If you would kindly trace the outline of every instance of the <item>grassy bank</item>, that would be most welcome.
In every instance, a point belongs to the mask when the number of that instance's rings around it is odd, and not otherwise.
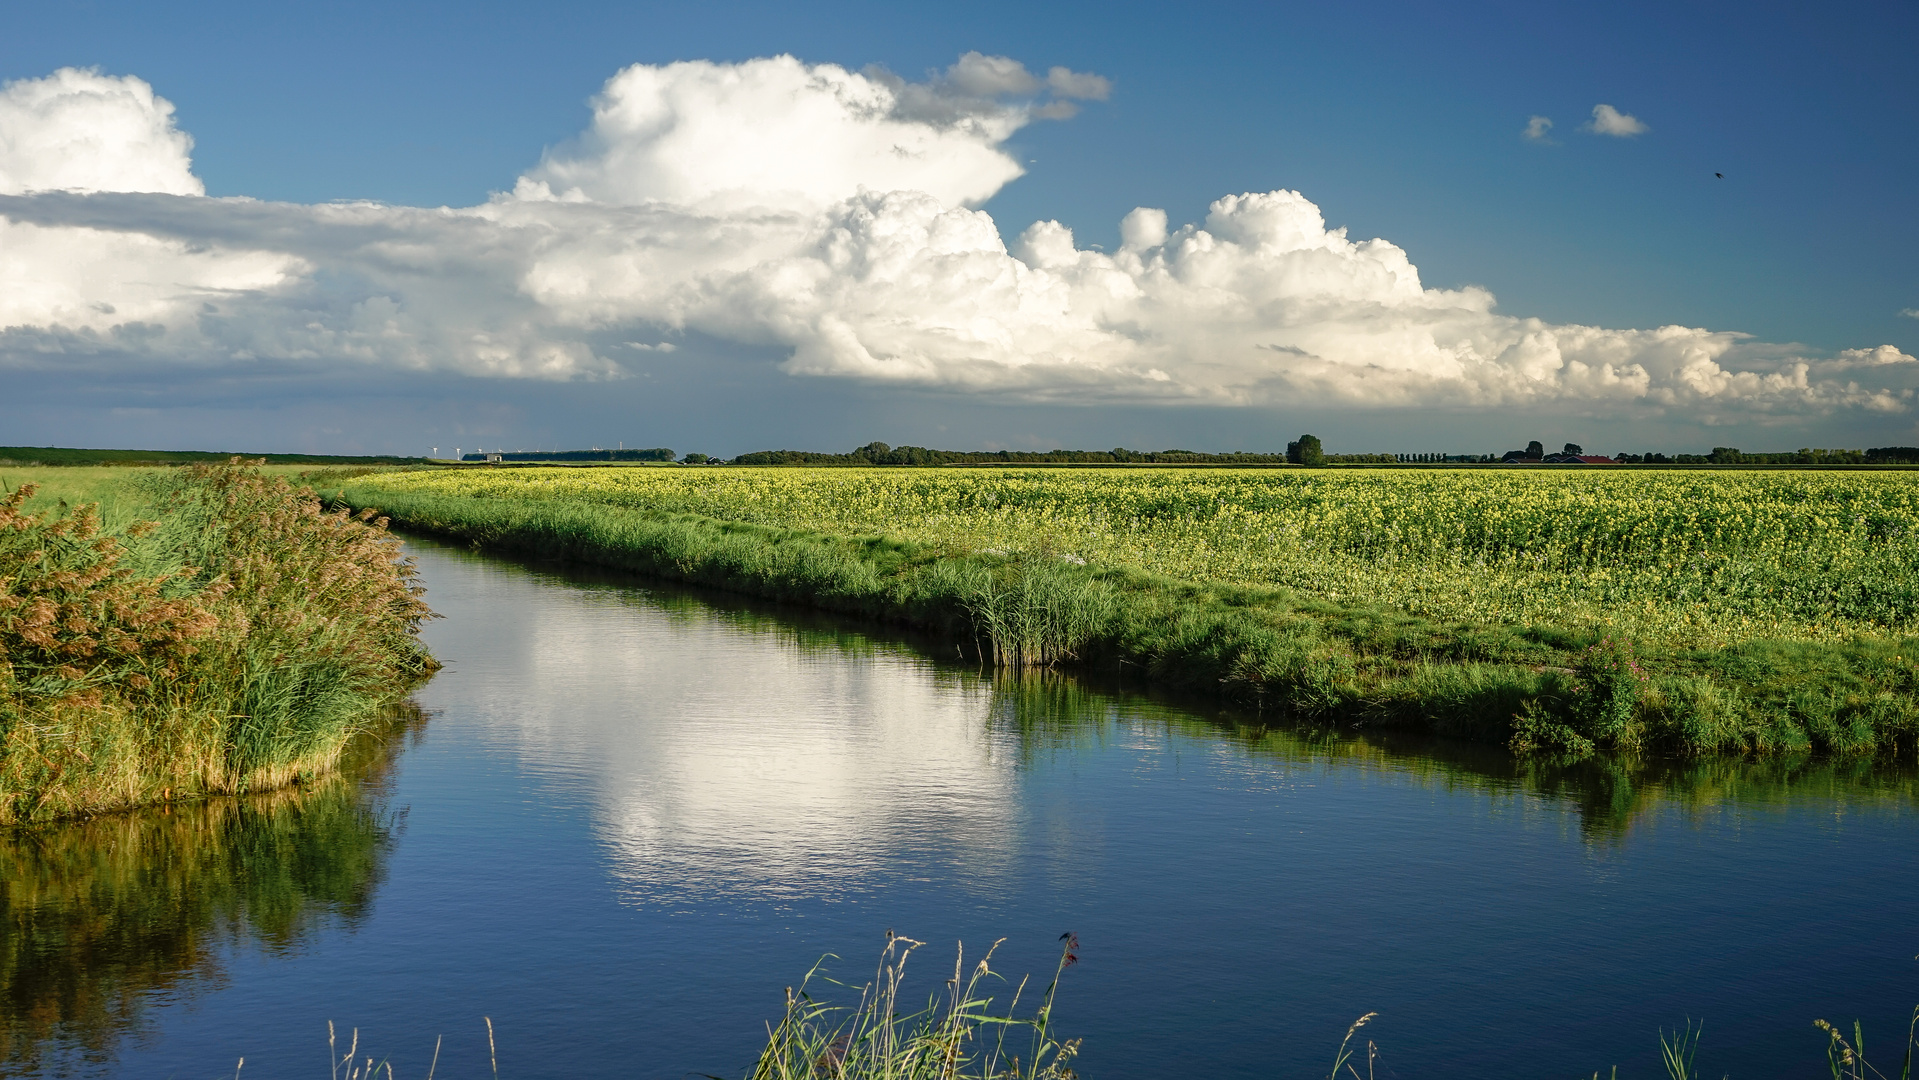
[[[373,474],[322,485],[332,497],[415,528],[505,550],[606,566],[919,625],[951,636],[963,652],[1008,665],[1071,663],[1111,667],[1299,718],[1422,730],[1562,754],[1612,747],[1688,752],[1808,750],[1852,754],[1911,750],[1919,718],[1919,483],[1902,475],[1549,475],[895,471],[521,469]]]
[[[0,503],[0,825],[84,814],[148,803],[277,787],[331,768],[345,744],[435,666],[415,636],[428,612],[411,570],[382,524],[324,512],[312,495],[247,467],[203,465],[111,478],[113,525],[95,504],[32,502],[33,485],[14,486]]]

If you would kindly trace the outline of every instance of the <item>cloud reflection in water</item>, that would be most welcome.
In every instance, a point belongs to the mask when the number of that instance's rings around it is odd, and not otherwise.
[[[1003,872],[1017,846],[1013,784],[1018,752],[1014,738],[992,722],[994,695],[988,680],[940,668],[908,649],[647,590],[576,585],[556,595],[552,583],[487,568],[508,595],[492,592],[489,623],[508,610],[521,625],[504,641],[442,653],[486,658],[459,679],[527,758],[526,767],[577,789],[592,803],[597,831],[613,853],[612,870],[633,902],[673,906],[710,903],[716,895],[781,902],[838,897],[882,887],[895,875],[930,876],[982,886]],[[442,628],[477,623],[453,612]]]

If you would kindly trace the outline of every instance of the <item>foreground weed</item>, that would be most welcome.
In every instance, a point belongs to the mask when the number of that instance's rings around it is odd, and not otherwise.
[[[874,978],[859,989],[859,1003],[848,1011],[815,1001],[808,988],[816,977],[830,983],[817,963],[797,990],[788,988],[785,1012],[777,1024],[769,1025],[767,1044],[749,1075],[750,1080],[880,1080],[1071,1080],[1080,1040],[1060,1040],[1052,1031],[1052,1016],[1062,974],[1077,961],[1077,937],[1066,933],[1054,977],[1031,1016],[1017,1013],[1027,980],[1018,983],[1003,1013],[994,1012],[983,983],[1001,980],[989,965],[999,941],[967,971],[961,947],[943,1001],[936,995],[920,1011],[901,1015],[899,995],[909,956],[924,943],[889,933]],[[1024,1036],[1022,1057],[1019,1037],[1009,1050],[1008,1036]]]
[[[1858,1021],[1854,1021],[1852,1038],[1849,1042],[1838,1027],[1822,1019],[1815,1021],[1815,1026],[1826,1032],[1828,1037],[1826,1051],[1830,1072],[1834,1080],[1892,1080],[1889,1076],[1867,1062],[1862,1027]],[[1898,1080],[1911,1080],[1916,1038],[1919,1039],[1919,1008],[1915,1008]]]
[[[1337,1051],[1329,1080],[1340,1080],[1340,1074],[1343,1068],[1351,1073],[1355,1080],[1359,1080],[1357,1070],[1349,1063],[1354,1051],[1350,1045],[1354,1035],[1379,1014],[1375,1012],[1368,1012],[1360,1017],[1350,1026]],[[1377,1047],[1370,1039],[1366,1044],[1366,1063],[1368,1067],[1366,1080],[1372,1080],[1377,1054]]]
[[[1662,1062],[1670,1080],[1697,1080],[1698,1075],[1694,1070],[1693,1064],[1703,1029],[1703,1020],[1696,1028],[1689,1018],[1684,1027],[1676,1030],[1669,1040],[1663,1029],[1659,1032]]]
[[[1031,1016],[1018,1016],[1018,1004],[1028,980],[1020,980],[1004,1013],[995,1012],[982,984],[1001,978],[989,965],[1003,938],[967,970],[961,946],[943,996],[935,993],[917,1013],[900,1014],[900,992],[910,954],[925,943],[888,932],[875,976],[858,990],[859,1004],[847,1010],[816,1001],[807,990],[814,980],[845,987],[823,974],[826,956],[810,970],[798,989],[788,987],[783,1017],[768,1026],[767,1043],[746,1080],[1078,1080],[1073,1067],[1081,1041],[1057,1039],[1050,1023],[1062,974],[1077,962],[1078,937],[1067,932],[1054,976]],[[1814,1025],[1827,1033],[1827,1056],[1833,1080],[1894,1080],[1865,1060],[1862,1026],[1855,1021],[1850,1040],[1834,1025],[1819,1019]],[[1658,1031],[1662,1066],[1669,1080],[1702,1080],[1695,1063],[1704,1025],[1689,1020],[1671,1033]],[[327,1021],[332,1080],[395,1080],[390,1062],[359,1055],[357,1027],[344,1054],[339,1051],[335,1025]],[[1379,1015],[1368,1011],[1350,1025],[1335,1053],[1328,1080],[1375,1080],[1380,1052],[1370,1039],[1364,1045],[1366,1072],[1360,1072],[1355,1036]],[[1911,1080],[1914,1052],[1919,1046],[1919,1008],[1915,1008],[1898,1080]],[[500,1075],[491,1018],[485,1018],[489,1059],[495,1080]],[[1027,1057],[1008,1050],[1008,1036],[1023,1036]],[[443,1040],[437,1038],[426,1080],[433,1080]],[[688,1074],[722,1080],[713,1074]],[[1609,1080],[1619,1080],[1615,1066]]]

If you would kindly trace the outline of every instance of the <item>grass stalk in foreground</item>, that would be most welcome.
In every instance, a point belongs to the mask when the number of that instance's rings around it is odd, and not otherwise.
[[[876,974],[860,991],[859,1003],[849,1010],[816,1002],[808,988],[816,977],[828,982],[817,963],[797,989],[788,988],[784,1016],[769,1028],[768,1043],[748,1076],[750,1080],[813,1080],[818,1077],[857,1080],[1062,1080],[1075,1076],[1071,1064],[1081,1044],[1078,1039],[1060,1040],[1052,1031],[1052,1014],[1063,971],[1077,962],[1077,937],[1067,933],[1054,976],[1031,1015],[1022,1018],[1017,1011],[1027,983],[1020,980],[1002,1014],[995,1011],[982,983],[1000,978],[989,966],[999,941],[967,971],[961,947],[943,1001],[936,996],[917,1012],[901,1015],[899,996],[909,955],[924,943],[889,933]]]
[[[1870,1065],[1865,1059],[1862,1027],[1858,1021],[1853,1022],[1853,1040],[1847,1041],[1839,1028],[1822,1019],[1815,1021],[1815,1026],[1828,1034],[1826,1053],[1832,1080],[1892,1080],[1889,1075]],[[1912,1080],[1915,1046],[1919,1039],[1919,1008],[1915,1008],[1900,1070],[1897,1080]]]
[[[1052,1032],[1051,1019],[1063,971],[1076,963],[1077,937],[1067,933],[1053,979],[1030,1016],[1017,1015],[1027,979],[1017,984],[1004,1013],[995,1012],[982,984],[1000,977],[989,964],[1002,939],[968,970],[960,948],[943,997],[936,993],[919,1012],[900,1013],[900,992],[909,955],[924,943],[889,933],[874,978],[857,989],[859,1004],[847,1010],[816,1001],[807,989],[815,979],[844,987],[822,974],[825,956],[796,988],[788,987],[782,1018],[768,1025],[766,1045],[745,1080],[1075,1080],[1080,1039],[1061,1040]],[[1813,1025],[1827,1034],[1826,1055],[1833,1080],[1895,1080],[1866,1061],[1862,1026],[1855,1020],[1850,1039],[1834,1025],[1819,1019]],[[1376,1042],[1355,1046],[1354,1037],[1380,1014],[1368,1011],[1350,1025],[1337,1049],[1326,1080],[1374,1080],[1380,1056]],[[1662,1070],[1669,1080],[1702,1080],[1695,1062],[1704,1026],[1689,1020],[1670,1034],[1658,1031]],[[353,1029],[348,1050],[341,1054],[333,1021],[327,1023],[332,1080],[395,1080],[390,1062],[359,1055],[359,1029]],[[1919,1048],[1919,1009],[1915,1009],[1897,1080],[1913,1080],[1914,1051]],[[500,1074],[491,1018],[485,1018],[489,1059],[495,1080]],[[426,1080],[434,1080],[443,1037],[437,1040]],[[714,1074],[688,1074],[723,1080]]]
[[[1077,937],[1066,933],[1059,964],[1035,1011],[1028,1017],[1018,1016],[1018,1003],[1027,983],[1022,979],[1003,1012],[994,1011],[981,983],[998,977],[989,964],[1002,939],[966,973],[961,949],[942,1001],[937,994],[919,1012],[899,1013],[900,988],[909,955],[923,943],[889,933],[875,978],[860,988],[857,1006],[840,1010],[813,1000],[807,988],[820,973],[824,959],[811,970],[797,991],[788,987],[784,1015],[768,1028],[767,1044],[746,1080],[1067,1080],[1077,1075],[1072,1068],[1081,1041],[1057,1039],[1050,1026],[1061,975],[1077,961]],[[1828,1034],[1827,1056],[1833,1080],[1894,1080],[1865,1061],[1862,1025],[1855,1021],[1850,1041],[1836,1026],[1819,1019],[1814,1025]],[[1335,1053],[1328,1080],[1372,1080],[1380,1053],[1374,1041],[1356,1045],[1355,1036],[1379,1015],[1368,1011],[1350,1025]],[[1705,1025],[1689,1021],[1672,1032],[1658,1031],[1662,1068],[1669,1080],[1701,1080],[1695,1062]],[[1914,1051],[1919,1045],[1919,1009],[1915,1009],[1897,1080],[1911,1080]],[[1025,1059],[1006,1049],[1009,1035],[1024,1035],[1028,1049]]]

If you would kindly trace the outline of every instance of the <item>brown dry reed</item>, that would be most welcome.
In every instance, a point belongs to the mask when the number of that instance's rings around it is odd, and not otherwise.
[[[155,516],[116,535],[103,531],[97,505],[29,512],[30,484],[0,498],[0,825],[83,815],[149,803],[278,787],[331,768],[346,742],[437,666],[416,636],[429,611],[414,568],[379,517],[325,511],[312,493],[235,460],[168,471],[146,481],[143,493]]]

